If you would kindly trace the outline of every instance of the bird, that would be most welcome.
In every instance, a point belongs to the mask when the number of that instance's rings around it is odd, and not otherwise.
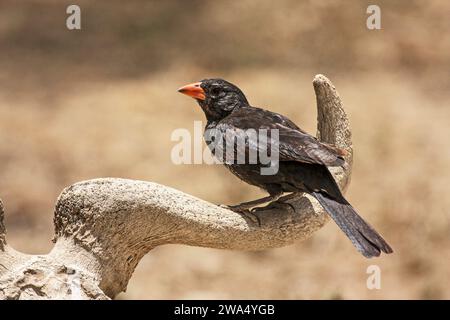
[[[278,170],[273,174],[262,174],[260,169],[269,166],[258,157],[256,161],[250,162],[224,161],[223,163],[232,173],[243,181],[266,191],[268,196],[255,200],[227,207],[234,211],[243,212],[264,203],[272,203],[280,198],[284,194],[289,193],[294,194],[304,192],[314,197],[345,234],[360,253],[367,258],[378,257],[383,252],[387,254],[394,252],[391,247],[376,230],[365,221],[345,198],[328,167],[345,165],[345,151],[330,144],[321,142],[315,137],[307,133],[284,115],[257,107],[251,106],[243,92],[235,85],[225,80],[218,78],[211,78],[183,86],[177,91],[195,99],[203,111],[206,117],[206,122],[204,138],[213,154],[217,157],[217,146],[220,139],[223,146],[230,142],[226,132],[237,132],[237,136],[248,130],[278,130],[278,140],[267,138],[268,144],[276,144],[278,151]],[[254,136],[248,135],[243,139],[245,148],[232,147],[233,154],[236,158],[240,155],[260,154],[261,145]],[[221,134],[215,143],[206,137],[206,133],[212,130]]]

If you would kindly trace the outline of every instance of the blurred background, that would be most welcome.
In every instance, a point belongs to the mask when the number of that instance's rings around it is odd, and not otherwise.
[[[236,203],[261,196],[261,191],[244,184],[220,166],[172,164],[170,133],[177,128],[193,129],[193,120],[204,120],[204,115],[194,101],[175,92],[181,85],[209,77],[221,77],[239,85],[252,104],[285,114],[309,132],[316,131],[316,104],[311,82],[315,74],[323,73],[331,79],[340,93],[352,125],[355,156],[353,176],[346,198],[386,237],[396,254],[369,261],[360,256],[335,225],[330,223],[305,242],[283,248],[256,252],[239,252],[171,245],[156,248],[142,260],[121,299],[212,299],[216,298],[327,299],[450,299],[450,199],[448,195],[450,178],[450,1],[380,1],[382,30],[368,30],[366,9],[373,1],[270,1],[245,0],[241,1],[75,1],[81,8],[82,30],[69,32],[66,27],[66,7],[74,1],[56,0],[0,1],[0,195],[5,205],[9,244],[19,250],[35,254],[48,252],[51,248],[53,206],[61,189],[77,181],[99,177],[119,177],[153,181],[173,187],[214,203]],[[366,268],[372,264],[381,266],[381,290],[368,290]]]

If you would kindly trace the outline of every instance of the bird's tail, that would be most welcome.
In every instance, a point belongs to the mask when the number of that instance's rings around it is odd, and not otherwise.
[[[312,192],[312,194],[324,208],[340,228],[347,236],[360,253],[361,253],[368,258],[380,256],[381,251],[385,253],[392,253],[393,251],[387,242],[383,239],[381,235],[359,216],[352,206],[342,196],[341,199],[335,200],[326,194],[319,192]]]

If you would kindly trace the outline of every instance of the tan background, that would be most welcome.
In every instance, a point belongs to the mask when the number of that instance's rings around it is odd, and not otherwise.
[[[448,185],[450,181],[450,76],[450,3],[446,1],[377,1],[382,11],[382,31],[368,31],[365,26],[367,2],[361,1],[195,1],[76,1],[82,8],[82,31],[68,31],[65,27],[67,1],[9,1],[0,1],[0,194],[6,206],[9,243],[17,249],[32,253],[44,253],[51,249],[53,204],[62,188],[82,179],[111,176],[154,181],[174,187],[215,203],[234,203],[255,198],[263,193],[242,183],[219,166],[195,165],[174,166],[170,160],[170,133],[177,128],[193,129],[193,120],[205,120],[195,101],[176,93],[177,87],[207,77],[223,77],[239,85],[246,93],[252,104],[284,113],[308,131],[315,132],[316,120],[315,99],[311,83],[314,74],[324,73],[335,83],[342,97],[353,128],[355,155],[354,175],[347,198],[392,244],[396,254],[369,261],[360,256],[334,224],[329,224],[308,241],[284,248],[250,253],[185,247],[172,245],[158,248],[142,259],[122,298],[320,298],[389,298],[450,298],[450,226]],[[371,291],[366,288],[366,268],[371,264],[378,264],[382,271],[382,289]]]

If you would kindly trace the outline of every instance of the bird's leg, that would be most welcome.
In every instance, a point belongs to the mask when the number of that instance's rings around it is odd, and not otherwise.
[[[268,202],[272,202],[277,200],[281,197],[283,193],[281,192],[279,193],[275,193],[265,197],[247,202],[242,203],[237,205],[223,206],[233,211],[239,211],[237,212],[247,211],[252,208],[258,205],[263,204]]]
[[[279,199],[280,201],[278,202],[283,203],[284,203],[288,200],[293,199],[298,197],[300,192],[292,192],[284,196]]]
[[[226,208],[244,215],[251,220],[261,226],[261,222],[258,216],[254,213],[253,208],[251,211],[250,209],[258,205],[263,204],[268,202],[272,202],[278,200],[282,196],[283,192],[279,192],[275,193],[272,193],[268,196],[258,199],[236,205],[220,205],[220,207]]]
[[[293,211],[295,212],[295,208],[293,205],[285,201],[298,197],[298,192],[293,192],[286,195],[278,198],[277,201],[274,201],[263,207],[257,207],[252,209],[251,212],[253,213],[257,211],[262,211],[269,208],[278,208],[283,209],[282,207],[286,208],[287,207]]]

